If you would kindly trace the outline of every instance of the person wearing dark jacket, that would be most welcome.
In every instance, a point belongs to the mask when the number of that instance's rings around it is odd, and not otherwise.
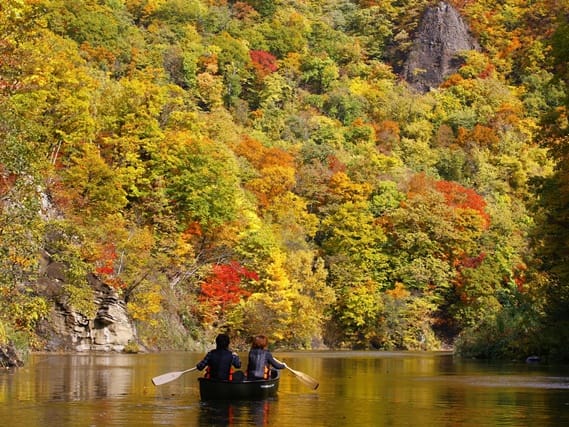
[[[200,371],[207,367],[206,374],[208,378],[227,380],[231,380],[231,367],[240,368],[241,366],[241,362],[237,354],[229,350],[230,337],[225,334],[219,334],[216,338],[216,349],[209,351],[201,361],[196,366]]]
[[[254,337],[251,349],[248,356],[247,379],[250,380],[257,380],[268,379],[270,376],[270,368],[281,369],[285,369],[287,365],[276,360],[274,358],[268,349],[267,351],[268,341],[267,336],[259,335]]]

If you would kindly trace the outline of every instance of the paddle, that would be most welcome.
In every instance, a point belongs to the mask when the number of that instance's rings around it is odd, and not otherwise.
[[[287,365],[286,368],[287,369],[298,379],[306,385],[312,389],[315,390],[319,387],[319,383],[317,380],[302,372],[295,370],[291,368]],[[278,362],[279,363],[283,363],[276,359],[274,360]]]
[[[195,371],[198,368],[194,367],[183,371],[176,371],[163,374],[156,377],[152,378],[152,383],[156,386],[164,384],[172,381],[177,379],[187,372]]]

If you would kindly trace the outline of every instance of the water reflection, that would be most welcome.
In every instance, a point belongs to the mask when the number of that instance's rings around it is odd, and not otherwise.
[[[239,426],[243,425],[260,426],[270,426],[271,407],[274,403],[276,399],[268,399],[261,401],[243,401],[235,402],[219,401],[201,402],[200,406],[199,421],[199,426]]]
[[[50,356],[41,362],[44,366],[36,366],[36,374],[35,378],[36,388],[35,393],[55,401],[79,401],[87,399],[126,395],[130,392],[134,368],[130,362],[127,355],[64,355],[62,356]],[[22,390],[23,393],[31,393],[33,390]]]
[[[277,426],[281,427],[360,426],[417,426],[428,427],[451,426],[550,426],[569,425],[569,369],[564,366],[486,363],[456,360],[449,354],[426,353],[342,352],[276,353],[292,368],[309,374],[320,381],[320,387],[314,392],[286,370],[281,377],[278,397],[270,400],[250,402],[200,402],[197,372],[188,373],[178,380],[155,388],[150,381],[152,377],[166,372],[183,370],[195,365],[203,353],[177,353],[126,355],[116,354],[34,355],[24,368],[14,371],[0,371],[0,419],[3,425],[22,427],[51,426],[63,427],[90,426]]]

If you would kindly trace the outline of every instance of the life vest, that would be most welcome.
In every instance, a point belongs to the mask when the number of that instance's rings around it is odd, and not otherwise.
[[[208,353],[208,365],[206,366],[205,377],[208,378],[214,378],[226,380],[231,380],[233,376],[233,369],[232,365],[233,357],[232,352],[225,350],[213,350]]]
[[[210,368],[208,365],[205,370],[204,378],[211,378]],[[232,381],[233,379],[234,368],[232,366],[230,369],[228,380],[229,378],[229,381]]]
[[[264,369],[264,374],[263,378],[266,379],[270,378],[269,377],[270,370],[268,365],[265,364]]]

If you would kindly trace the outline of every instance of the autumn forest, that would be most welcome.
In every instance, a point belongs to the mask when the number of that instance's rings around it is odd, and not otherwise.
[[[417,91],[402,74],[425,9],[440,2],[427,0],[3,0],[0,11],[0,343],[12,341],[21,349],[43,350],[47,339],[41,328],[57,305],[64,305],[89,318],[97,311],[88,277],[94,277],[117,291],[137,329],[138,346],[151,350],[195,348],[226,329],[237,348],[244,348],[250,335],[264,332],[275,347],[290,349],[430,350],[448,348],[465,357],[522,358],[532,355],[569,361],[569,67],[569,4],[567,0],[450,0],[481,48],[460,53],[460,65],[435,88]],[[63,267],[47,286],[44,275],[46,259]]]

